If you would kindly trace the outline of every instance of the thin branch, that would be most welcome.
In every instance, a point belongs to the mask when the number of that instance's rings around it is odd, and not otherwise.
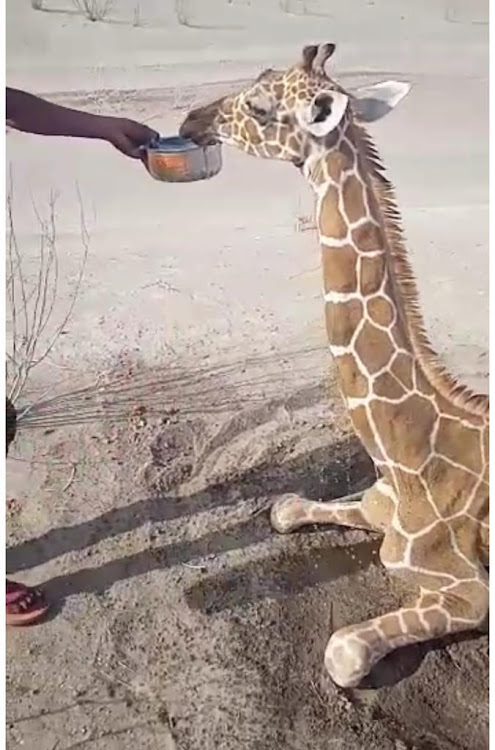
[[[28,281],[25,274],[15,226],[12,180],[11,175],[7,200],[8,258],[8,273],[6,281],[7,300],[10,309],[11,325],[11,352],[7,352],[7,388],[10,399],[15,403],[25,388],[28,379],[34,367],[47,358],[52,351],[72,315],[81,287],[89,251],[89,238],[81,195],[77,185],[77,194],[80,211],[81,240],[84,252],[75,285],[71,292],[68,307],[60,324],[56,325],[50,334],[46,333],[51,323],[58,297],[59,266],[56,207],[57,195],[51,191],[48,204],[48,218],[42,217],[33,201],[33,208],[40,227],[39,240],[39,259],[37,272],[34,279]]]

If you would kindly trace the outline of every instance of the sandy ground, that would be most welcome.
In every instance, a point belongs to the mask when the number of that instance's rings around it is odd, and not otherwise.
[[[50,191],[55,191],[60,280],[54,320],[60,319],[73,291],[83,252],[79,230],[79,190],[90,235],[88,266],[73,315],[49,358],[34,373],[25,398],[68,391],[99,378],[84,404],[103,418],[76,425],[84,401],[69,394],[36,429],[21,431],[8,464],[8,572],[24,581],[42,583],[58,605],[49,621],[33,630],[8,633],[8,743],[31,750],[101,749],[260,750],[403,750],[407,748],[484,750],[487,746],[487,637],[482,635],[400,652],[380,666],[367,685],[348,694],[337,690],[322,675],[322,653],[332,629],[393,607],[401,594],[375,562],[377,542],[362,532],[331,530],[279,538],[270,531],[265,507],[287,490],[327,499],[366,485],[373,472],[352,436],[333,384],[323,331],[317,247],[313,231],[301,231],[301,220],[311,215],[312,199],[296,170],[224,150],[225,169],[212,181],[187,186],[155,184],[142,169],[102,144],[59,141],[9,133],[7,143],[14,188],[14,214],[19,243],[28,271],[38,262],[39,226],[32,203],[44,217]],[[14,0],[7,1],[8,83],[93,111],[120,113],[147,121],[163,133],[174,132],[189,106],[228,89],[267,65],[291,63],[304,42],[337,40],[336,71],[347,85],[396,77],[414,82],[412,93],[394,113],[372,130],[397,189],[430,336],[452,369],[477,388],[487,389],[488,345],[488,232],[487,3],[439,2],[353,2],[351,12],[334,2],[249,0],[182,3],[187,25],[178,23],[172,2],[115,2],[104,24],[85,21],[70,2],[44,0],[44,12]]]

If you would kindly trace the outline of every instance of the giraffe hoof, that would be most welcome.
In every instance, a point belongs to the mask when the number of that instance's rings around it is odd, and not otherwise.
[[[278,532],[282,534],[286,534],[303,525],[306,521],[302,516],[301,512],[303,501],[296,495],[286,495],[277,500],[272,507],[270,517],[272,527]]]
[[[357,687],[370,670],[370,653],[367,645],[355,637],[342,635],[335,633],[331,638],[325,652],[325,667],[333,681],[342,688],[350,688]]]

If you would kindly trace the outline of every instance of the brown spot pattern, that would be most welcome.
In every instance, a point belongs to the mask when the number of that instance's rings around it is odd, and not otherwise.
[[[417,476],[413,475],[397,470],[396,475],[399,486],[399,500],[397,514],[402,528],[408,533],[415,533],[432,523],[437,519],[434,509],[428,499],[426,489]]]
[[[363,224],[352,231],[352,239],[355,245],[360,251],[365,252],[375,251],[383,249],[379,229],[375,225],[370,222]]]
[[[479,430],[475,428],[473,429],[461,423],[457,420],[444,417],[441,417],[435,443],[435,448],[438,453],[470,469],[474,472],[481,472],[482,468],[481,451],[481,435]]]
[[[296,136],[292,134],[288,137],[287,143],[288,147],[294,152],[299,153],[301,148],[301,144],[299,140]]]
[[[429,628],[429,630],[433,637],[443,635],[448,629],[448,622],[447,615],[439,609],[435,609],[429,610],[423,613],[423,618]]]
[[[377,292],[381,287],[386,269],[385,255],[382,255],[369,258],[361,257],[360,282],[360,291],[363,296],[368,296]]]
[[[436,413],[430,402],[413,393],[404,401],[399,404],[388,403],[376,399],[371,402],[370,409],[375,423],[380,425],[380,432],[385,451],[391,460],[398,462],[413,470],[418,470],[430,454],[430,438],[436,419]]]
[[[385,372],[376,378],[373,385],[373,391],[376,396],[382,396],[394,399],[398,399],[406,395],[406,391],[400,383],[393,377],[389,373]]]
[[[348,165],[353,165],[356,158],[350,146],[343,140],[340,147],[340,150]]]
[[[363,314],[363,306],[360,300],[351,300],[347,302],[330,302],[326,304],[326,324],[329,343],[336,346],[347,346],[350,342],[358,324],[362,318]]]
[[[351,354],[346,354],[337,358],[337,364],[341,389],[344,395],[348,397],[353,397],[357,398],[364,397],[368,394],[368,381],[359,371],[355,358]]]
[[[322,247],[322,260],[325,291],[350,292],[357,290],[357,254],[350,244],[337,248]]]
[[[450,536],[447,524],[439,521],[430,531],[415,539],[411,552],[411,561],[414,566],[426,568],[433,573],[441,573],[445,571],[452,576],[460,578],[467,578],[473,575],[473,568],[464,561],[460,556],[456,554],[451,545]]]
[[[456,513],[464,508],[469,495],[475,487],[476,479],[473,475],[448,463],[440,456],[432,456],[423,469],[421,474],[428,487],[435,506],[442,516],[448,516]]]
[[[394,375],[397,378],[401,381],[407,390],[413,390],[413,385],[412,372],[413,360],[411,355],[399,352],[395,356],[390,366],[390,370]]]
[[[347,161],[345,155],[338,151],[330,153],[326,161],[328,175],[336,182],[340,182],[341,176],[343,171],[350,166]],[[336,143],[338,135],[336,132],[328,135],[325,143],[326,147],[330,149]]]
[[[260,136],[259,131],[255,123],[251,119],[247,119],[245,123],[245,128],[248,137],[251,142],[255,145],[259,144],[260,140]]]
[[[395,308],[389,300],[382,296],[377,296],[367,301],[367,311],[373,322],[385,327],[389,327],[394,318]]]
[[[437,592],[435,593],[429,592],[422,595],[420,601],[419,606],[422,608],[427,608],[440,605],[441,599],[440,594]]]
[[[380,370],[391,360],[394,351],[392,343],[387,333],[377,328],[368,321],[366,321],[357,337],[355,345],[355,350],[368,371],[372,374]]]
[[[355,222],[366,214],[366,209],[363,194],[363,187],[360,181],[354,175],[350,175],[345,180],[343,187],[343,202],[345,214],[351,223]]]
[[[467,597],[454,595],[449,592],[445,597],[444,602],[444,606],[451,614],[453,618],[471,619],[479,617],[481,621],[488,610],[488,593],[481,588],[480,584],[474,583],[469,584],[465,583],[466,588],[470,591]]]
[[[457,545],[462,553],[469,559],[475,559],[480,546],[480,528],[478,524],[468,517],[462,516],[448,522],[455,535]]]
[[[381,617],[378,620],[380,628],[384,635],[387,641],[393,641],[399,635],[402,633],[402,630],[398,616],[394,614],[389,614]]]
[[[365,406],[360,406],[349,410],[349,414],[355,430],[358,436],[361,440],[366,450],[371,457],[377,460],[383,460],[384,458],[377,444],[367,416]]]
[[[408,610],[403,613],[403,619],[408,632],[413,633],[417,633],[422,631],[423,629],[418,613],[413,610]]]
[[[326,236],[336,239],[343,239],[347,233],[347,227],[338,207],[338,190],[334,187],[329,185],[324,199],[322,202],[319,220],[321,232]]]

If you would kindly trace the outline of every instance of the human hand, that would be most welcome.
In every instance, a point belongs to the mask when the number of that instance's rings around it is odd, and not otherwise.
[[[143,158],[143,154],[139,147],[146,145],[153,139],[158,136],[157,132],[145,125],[126,118],[119,118],[109,117],[105,119],[103,127],[102,137],[110,143],[123,154],[132,158]]]

